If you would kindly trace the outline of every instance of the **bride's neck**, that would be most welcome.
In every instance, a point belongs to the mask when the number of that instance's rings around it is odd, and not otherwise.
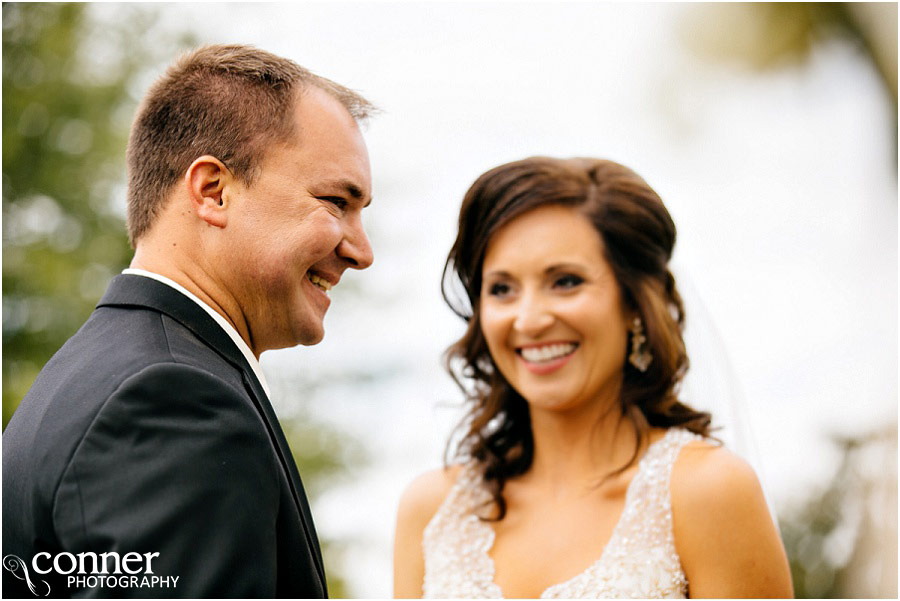
[[[557,489],[595,485],[605,476],[625,465],[633,454],[636,441],[635,430],[630,419],[623,415],[616,402],[613,406],[599,407],[575,415],[536,410],[531,411],[531,423],[534,440],[534,457],[527,476],[534,482],[542,482]]]

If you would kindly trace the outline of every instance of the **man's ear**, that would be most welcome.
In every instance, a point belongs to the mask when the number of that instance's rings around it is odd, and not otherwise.
[[[215,227],[223,228],[227,223],[228,196],[226,190],[233,181],[233,176],[226,166],[218,159],[209,155],[205,155],[196,159],[186,171],[185,180],[191,204],[195,212],[202,220]]]

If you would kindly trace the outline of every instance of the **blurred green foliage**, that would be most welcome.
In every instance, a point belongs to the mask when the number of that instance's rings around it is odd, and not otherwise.
[[[872,67],[892,108],[889,117],[893,122],[894,143],[892,151],[895,159],[897,151],[898,58],[897,49],[898,13],[897,2],[727,2],[696,4],[683,32],[688,46],[713,61],[735,61],[759,71],[765,71],[807,61],[817,48],[832,43],[848,44],[857,51],[862,59]]]
[[[855,597],[896,598],[897,587],[896,574],[896,505],[897,499],[896,458],[896,424],[887,424],[884,429],[850,437],[833,435],[831,441],[840,457],[832,477],[821,489],[811,494],[800,504],[784,512],[778,522],[789,558],[796,598],[840,598]]]
[[[307,494],[313,502],[331,486],[351,477],[350,466],[357,471],[365,466],[365,455],[360,444],[343,436],[333,428],[328,427],[317,421],[305,411],[298,416],[280,420],[303,478]],[[344,555],[353,541],[323,539],[319,533],[325,566],[329,598],[349,598],[350,592],[341,570],[345,562]]]
[[[847,499],[859,489],[851,461],[851,451],[859,442],[847,441],[841,444],[841,462],[832,479],[822,492],[810,496],[800,508],[784,516],[779,523],[786,550],[789,557],[795,598],[841,598],[837,587],[838,576],[853,548],[853,539],[845,541],[837,539],[844,530],[839,527],[849,521]],[[843,547],[840,554],[828,551],[838,546]],[[830,541],[838,541],[839,546]]]
[[[177,53],[198,44],[190,34],[157,27],[162,5],[93,5],[81,3],[4,3],[2,8],[3,94],[3,369],[2,424],[4,429],[43,365],[89,316],[112,276],[127,266],[132,256],[125,229],[125,150],[131,121],[138,102],[151,80]],[[283,425],[312,500],[353,461],[359,460],[340,433],[304,415]],[[347,596],[338,561],[326,562],[331,596]],[[340,556],[341,544],[321,540],[326,559]]]
[[[885,151],[897,156],[897,3],[831,3],[761,2],[747,3],[696,4],[685,31],[688,45],[710,60],[721,62],[736,61],[761,72],[804,62],[821,46],[836,43],[849,44],[876,75],[891,109],[888,116],[893,122],[893,146]],[[886,570],[893,571],[893,587],[864,586],[855,565],[872,553],[858,544],[863,525],[884,522],[883,516],[870,516],[864,508],[868,500],[866,490],[873,486],[860,475],[858,450],[872,441],[872,436],[833,440],[840,451],[841,460],[831,481],[821,490],[812,491],[801,505],[781,517],[780,527],[789,559],[796,598],[838,598],[864,595],[896,595],[896,562]],[[896,499],[896,471],[891,474],[881,474],[881,478],[894,478]],[[880,574],[879,566],[869,565],[867,570]],[[889,453],[897,453],[895,437]]]
[[[112,274],[127,266],[130,256],[121,210],[112,199],[124,178],[124,152],[130,116],[136,103],[128,91],[151,58],[136,41],[153,18],[150,12],[133,10],[119,28],[101,28],[87,17],[87,4],[28,4],[8,3],[3,5],[3,167],[3,428],[46,360],[73,334],[90,313]]]

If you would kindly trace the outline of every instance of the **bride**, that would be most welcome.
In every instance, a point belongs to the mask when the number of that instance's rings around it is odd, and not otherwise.
[[[466,289],[463,303],[447,301],[469,323],[465,335],[448,350],[448,365],[472,404],[454,466],[421,475],[406,490],[400,502],[395,541],[395,597],[790,597],[792,591],[788,561],[757,479],[750,466],[711,439],[711,417],[678,401],[679,384],[689,366],[682,337],[685,312],[668,265],[675,239],[675,226],[657,194],[634,172],[609,160],[536,158],[505,164],[482,175],[469,190],[461,208],[458,236],[446,262]]]

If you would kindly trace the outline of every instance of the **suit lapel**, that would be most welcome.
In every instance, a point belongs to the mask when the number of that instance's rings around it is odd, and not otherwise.
[[[130,306],[153,309],[165,314],[179,322],[241,372],[245,386],[267,429],[277,455],[291,485],[291,492],[302,520],[309,547],[324,591],[326,584],[321,552],[304,488],[289,447],[271,404],[262,387],[243,355],[225,331],[195,302],[177,290],[163,283],[141,275],[123,274],[115,277],[97,306]]]
[[[276,442],[275,447],[282,465],[285,470],[292,485],[292,493],[297,504],[303,522],[308,544],[313,554],[323,589],[327,597],[326,583],[321,552],[305,491],[283,431],[278,422],[273,409],[256,377],[249,368],[242,371],[244,383],[264,418],[270,437]]]

